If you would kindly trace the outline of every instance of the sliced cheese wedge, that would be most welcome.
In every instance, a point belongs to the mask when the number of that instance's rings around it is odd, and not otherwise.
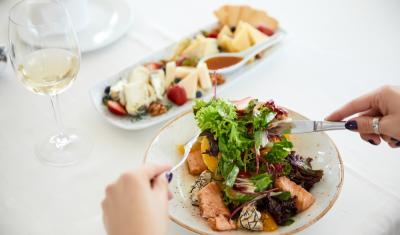
[[[144,104],[145,106],[149,106],[150,104],[151,103],[157,100],[157,95],[155,90],[150,84],[146,84],[147,88],[147,96]]]
[[[183,78],[185,77],[190,73],[196,70],[196,68],[187,66],[178,66],[177,68],[176,66],[175,74],[175,78]]]
[[[200,87],[205,90],[212,88],[212,83],[207,65],[203,62],[204,63],[199,63],[197,67],[198,74]]]
[[[142,66],[138,66],[134,68],[130,75],[128,79],[128,83],[134,83],[132,82],[138,83],[142,83],[142,82],[146,83],[149,82],[150,72],[146,67]]]
[[[189,74],[183,79],[178,83],[185,91],[188,99],[192,99],[196,98],[197,87],[198,83],[198,74],[197,69]]]
[[[130,83],[124,86],[124,90],[126,101],[126,105],[125,107],[128,113],[132,115],[136,115],[139,113],[139,109],[143,106],[147,104],[148,91],[146,83]]]
[[[167,89],[171,84],[174,81],[175,77],[176,69],[176,65],[175,61],[171,61],[166,64],[166,73],[164,85],[164,88]]]
[[[124,87],[127,82],[123,79],[121,79],[110,88],[110,95],[113,100],[116,101],[120,102],[123,105],[125,105],[125,101],[123,93]]]
[[[251,48],[251,43],[248,32],[246,28],[242,28],[237,34],[235,31],[235,36],[232,42],[233,51],[238,52],[248,49],[250,46]]]
[[[261,32],[253,26],[245,22],[241,22],[247,31],[248,32],[251,43],[253,45],[257,44],[269,38],[268,37],[268,36]]]
[[[191,41],[190,45],[182,52],[182,55],[186,57],[193,58],[191,57],[201,58],[203,55],[206,45],[206,39],[202,34],[198,34],[195,39]]]
[[[234,52],[234,49],[232,45],[233,39],[234,38],[230,38],[232,37],[226,35],[222,35],[219,39],[218,44],[220,47],[226,51],[230,52]]]
[[[218,35],[219,38],[220,34],[222,37],[222,35],[226,35],[232,37],[233,37],[233,34],[229,26],[225,25],[224,25],[220,31]]]
[[[205,42],[204,50],[201,57],[203,57],[219,53],[217,41],[217,39],[213,38],[206,38],[204,44]]]
[[[163,97],[165,89],[164,83],[165,81],[165,75],[163,70],[161,69],[151,73],[151,79],[150,77],[151,84],[154,89],[156,95],[159,100],[163,99]]]

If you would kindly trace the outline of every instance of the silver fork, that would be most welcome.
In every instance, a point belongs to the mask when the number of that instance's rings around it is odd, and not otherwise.
[[[166,177],[168,181],[170,183],[173,177],[173,171],[177,170],[186,160],[194,143],[196,142],[201,132],[198,130],[194,136],[184,145],[184,153],[183,157],[179,163],[173,167],[170,171],[166,173]]]

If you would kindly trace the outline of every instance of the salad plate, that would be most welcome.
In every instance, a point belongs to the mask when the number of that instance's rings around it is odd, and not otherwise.
[[[171,45],[144,58],[120,72],[109,78],[99,82],[90,89],[90,96],[94,106],[101,116],[111,124],[123,129],[134,130],[143,129],[160,123],[170,119],[185,111],[189,110],[193,103],[194,98],[209,99],[213,94],[217,83],[219,93],[241,79],[242,75],[265,61],[275,50],[278,43],[282,41],[286,34],[282,28],[277,26],[276,20],[266,15],[261,11],[252,10],[260,14],[262,19],[274,27],[274,31],[262,26],[256,27],[237,18],[234,22],[222,23],[221,19],[217,22],[193,33],[178,42]],[[270,40],[272,45],[250,62],[237,70],[224,76],[209,72],[206,63],[199,65],[198,61],[210,53],[231,52],[238,52],[250,49],[258,43],[266,40]],[[169,79],[168,68],[173,63],[175,78]],[[256,24],[261,22],[258,18],[247,20]],[[222,82],[216,81],[215,76],[222,77]],[[137,108],[132,108],[129,102],[135,104]],[[186,95],[182,98],[182,89]],[[142,93],[151,94],[143,97]],[[227,48],[221,49],[221,45]],[[137,109],[139,103],[142,105]],[[144,85],[139,86],[139,82]],[[185,73],[186,75],[177,75]]]
[[[287,226],[281,226],[273,231],[251,231],[244,229],[240,229],[223,232],[229,234],[255,234],[255,233],[276,235],[281,234],[292,234],[305,229],[317,221],[327,213],[333,205],[338,197],[342,186],[344,173],[342,160],[338,151],[334,143],[325,133],[320,132],[318,133],[310,133],[298,135],[290,135],[290,140],[293,144],[293,150],[299,155],[308,157],[312,159],[311,164],[313,169],[323,170],[323,176],[309,191],[315,199],[314,203],[306,210],[296,214],[292,217],[293,223]],[[197,177],[190,174],[190,166],[185,164],[174,172],[174,177],[171,183],[170,188],[173,194],[173,198],[170,202],[169,207],[169,215],[171,220],[183,227],[199,234],[216,234],[218,232],[210,228],[209,223],[201,217],[202,210],[194,206],[191,196],[192,189]],[[178,146],[185,143],[192,138],[198,131],[198,127],[193,112],[189,111],[178,116],[163,127],[153,140],[146,152],[144,162],[166,163],[172,165],[176,165],[183,156],[178,150]],[[288,110],[288,116],[294,120],[309,120],[295,111]]]

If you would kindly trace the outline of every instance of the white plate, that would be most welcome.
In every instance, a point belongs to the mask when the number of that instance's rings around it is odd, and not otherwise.
[[[182,106],[178,106],[174,105],[167,113],[156,117],[145,116],[140,120],[135,120],[128,116],[124,117],[121,117],[114,115],[108,111],[107,107],[102,102],[102,98],[104,94],[104,89],[108,86],[115,84],[120,78],[128,76],[133,68],[139,65],[141,65],[147,62],[153,62],[165,58],[171,54],[174,48],[175,44],[173,44],[165,48],[146,57],[125,69],[121,72],[111,77],[98,83],[93,87],[91,88],[90,93],[95,108],[99,111],[100,115],[113,125],[123,129],[134,130],[143,129],[155,125],[172,118],[185,111],[189,110],[193,106],[193,101],[189,101]],[[235,72],[225,76],[225,83],[217,87],[219,93],[236,82],[241,78],[241,75],[266,60],[274,50],[272,46],[267,52],[263,58],[255,61],[254,63],[247,65]],[[280,29],[271,37],[277,38],[276,43],[280,42],[286,34],[284,30]],[[212,91],[204,94],[202,98],[207,99],[212,96]],[[216,24],[210,26],[205,28],[205,30],[210,30],[214,28]],[[197,32],[186,37],[192,37],[201,31],[195,31]]]
[[[108,45],[115,41],[125,34],[132,24],[132,12],[130,4],[124,0],[88,0],[89,18],[89,22],[83,29],[78,32],[78,37],[80,48],[82,52],[87,52],[99,49]]]
[[[322,178],[310,191],[316,199],[315,203],[307,210],[298,214],[293,218],[295,221],[292,225],[279,227],[279,229],[273,232],[253,232],[245,230],[237,230],[229,232],[224,232],[224,234],[250,235],[259,234],[271,235],[286,234],[291,234],[301,231],[314,223],[327,213],[329,209],[333,206],[341,190],[343,179],[343,166],[341,158],[336,147],[330,138],[324,133],[310,133],[291,137],[295,147],[296,152],[303,156],[313,158],[312,165],[314,169],[321,169],[325,172]],[[145,157],[145,161],[175,165],[181,159],[181,155],[177,151],[177,146],[186,142],[195,135],[197,128],[192,112],[188,112],[178,117],[163,127],[152,142],[147,151]],[[170,187],[174,197],[169,204],[169,215],[172,220],[183,227],[199,234],[216,234],[217,232],[211,230],[204,219],[200,215],[199,209],[192,206],[189,197],[189,192],[191,185],[195,182],[195,177],[190,175],[186,164],[174,172],[174,177]],[[305,119],[304,117],[290,110],[289,115],[294,119]]]

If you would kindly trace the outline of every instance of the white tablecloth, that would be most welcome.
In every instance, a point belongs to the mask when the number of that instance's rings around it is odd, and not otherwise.
[[[135,22],[128,34],[109,47],[84,55],[80,73],[76,82],[71,89],[61,95],[63,117],[68,126],[79,128],[89,133],[95,145],[89,159],[80,165],[66,168],[55,168],[42,165],[33,155],[33,144],[37,138],[55,128],[48,98],[34,95],[23,88],[9,67],[0,77],[0,235],[97,235],[105,234],[102,224],[100,203],[104,195],[104,187],[122,172],[133,168],[141,163],[145,149],[162,125],[139,131],[127,131],[116,128],[105,122],[94,109],[89,98],[88,90],[94,83],[116,73],[144,56],[213,21],[212,11],[224,2],[211,0],[193,1],[147,1],[131,1],[135,12]],[[247,74],[243,79],[220,95],[234,99],[250,95],[263,99],[273,98],[279,104],[293,109],[313,119],[321,119],[348,100],[360,94],[382,85],[400,83],[400,1],[396,0],[346,0],[326,1],[316,0],[298,1],[294,0],[264,1],[249,1],[252,5],[268,9],[270,14],[277,17],[290,35],[280,49],[259,66]],[[345,164],[345,177],[342,192],[333,208],[319,221],[300,234],[400,234],[400,162],[399,149],[393,150],[384,145],[376,147],[359,139],[358,135],[344,131],[329,133],[337,145]],[[7,41],[7,11],[12,2],[2,0],[0,4],[0,43]],[[193,234],[171,222],[169,234]]]

